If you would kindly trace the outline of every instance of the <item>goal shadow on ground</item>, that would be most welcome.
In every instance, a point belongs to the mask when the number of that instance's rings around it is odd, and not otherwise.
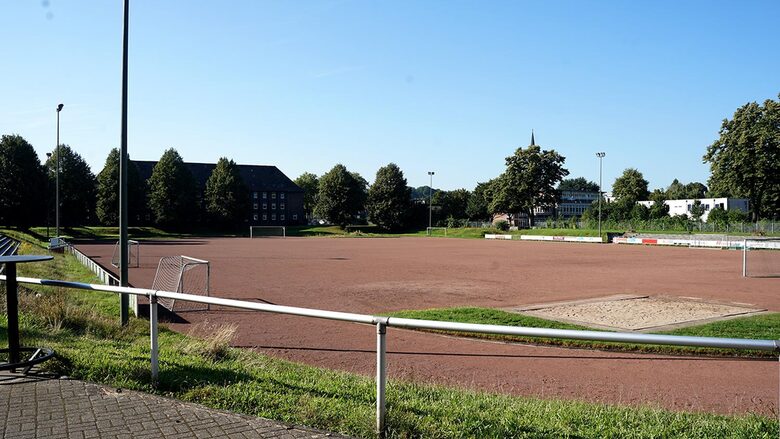
[[[158,306],[158,321],[161,323],[174,323],[178,324],[185,323],[192,323],[180,315],[174,312],[173,312],[162,306]],[[138,317],[140,318],[149,319],[149,303],[143,303],[138,305]],[[187,312],[193,312],[192,310]]]

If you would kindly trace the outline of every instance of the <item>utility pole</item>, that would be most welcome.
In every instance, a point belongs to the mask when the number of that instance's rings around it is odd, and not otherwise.
[[[597,152],[597,156],[599,159],[599,186],[598,203],[599,201],[598,208],[598,231],[599,237],[601,240],[602,232],[602,215],[601,211],[602,197],[603,192],[602,191],[602,164],[603,158],[606,154],[603,152]]]
[[[432,233],[431,232],[432,222],[432,177],[436,173],[432,171],[428,171],[428,174],[430,178],[429,195],[429,219],[428,234]]]
[[[60,188],[59,180],[60,168],[60,142],[59,138],[60,130],[60,113],[64,106],[61,102],[56,108],[57,116],[57,123],[56,146],[55,150],[56,160],[56,184],[55,209],[56,237],[60,238],[60,216],[59,212],[60,208],[60,198],[59,194]]]
[[[120,257],[120,286],[128,286],[128,199],[128,179],[127,172],[128,168],[127,137],[127,112],[128,90],[128,54],[129,0],[124,0],[123,12],[122,82],[120,160],[120,196],[119,217],[120,241],[119,245]],[[120,297],[120,321],[122,325],[127,325],[129,318],[129,295],[122,293]]]

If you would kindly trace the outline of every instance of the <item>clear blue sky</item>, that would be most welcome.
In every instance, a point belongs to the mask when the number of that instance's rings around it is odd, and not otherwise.
[[[395,161],[413,186],[428,185],[427,170],[435,170],[434,187],[467,189],[504,171],[504,158],[528,143],[532,128],[538,144],[563,154],[572,176],[598,180],[597,151],[605,151],[604,174],[605,191],[625,167],[639,168],[654,188],[668,185],[674,179],[705,182],[710,172],[700,159],[717,135],[722,120],[746,102],[777,98],[780,87],[779,1],[651,1],[491,2],[469,1],[167,1],[135,0],[131,4],[129,150],[132,159],[157,160],[165,148],[175,147],[186,161],[213,162],[223,155],[245,164],[274,164],[293,179],[306,170],[320,175],[339,162],[373,182],[377,168]],[[62,101],[61,138],[86,159],[95,173],[100,171],[110,148],[120,146],[121,1],[7,0],[0,3],[0,134],[20,134],[33,144],[41,157],[55,146],[56,105]]]

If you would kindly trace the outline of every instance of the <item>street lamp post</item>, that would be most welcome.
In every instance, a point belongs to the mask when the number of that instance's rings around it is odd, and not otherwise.
[[[50,216],[49,203],[51,202],[50,195],[50,183],[47,178],[46,193],[46,219],[47,233],[46,235],[47,239],[50,238]],[[52,153],[47,152],[46,154],[47,158],[47,162],[51,159]]]
[[[56,184],[55,209],[56,237],[60,237],[60,220],[59,209],[60,205],[59,196],[59,189],[60,159],[60,154],[59,150],[60,146],[59,134],[60,128],[60,113],[64,106],[61,102],[56,108],[57,114],[57,125],[56,146],[55,150],[56,158]]]
[[[603,158],[606,154],[603,152],[597,152],[597,156],[599,159],[599,190],[598,203],[599,201],[598,210],[598,234],[601,239],[602,217],[601,211],[602,197],[602,164]]]
[[[432,171],[428,171],[428,174],[430,178],[429,195],[429,220],[428,233],[429,235],[431,230],[432,224],[432,177],[436,173]]]

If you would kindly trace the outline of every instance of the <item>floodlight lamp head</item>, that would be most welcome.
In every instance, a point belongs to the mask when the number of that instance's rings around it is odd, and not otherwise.
[[[58,104],[57,108],[57,112],[60,112],[64,106],[65,105],[61,103],[59,104]]]
[[[595,155],[597,155],[597,157],[601,158],[605,157],[605,153],[603,152],[599,152]]]
[[[428,171],[428,175],[433,175],[436,173],[433,171]]]

